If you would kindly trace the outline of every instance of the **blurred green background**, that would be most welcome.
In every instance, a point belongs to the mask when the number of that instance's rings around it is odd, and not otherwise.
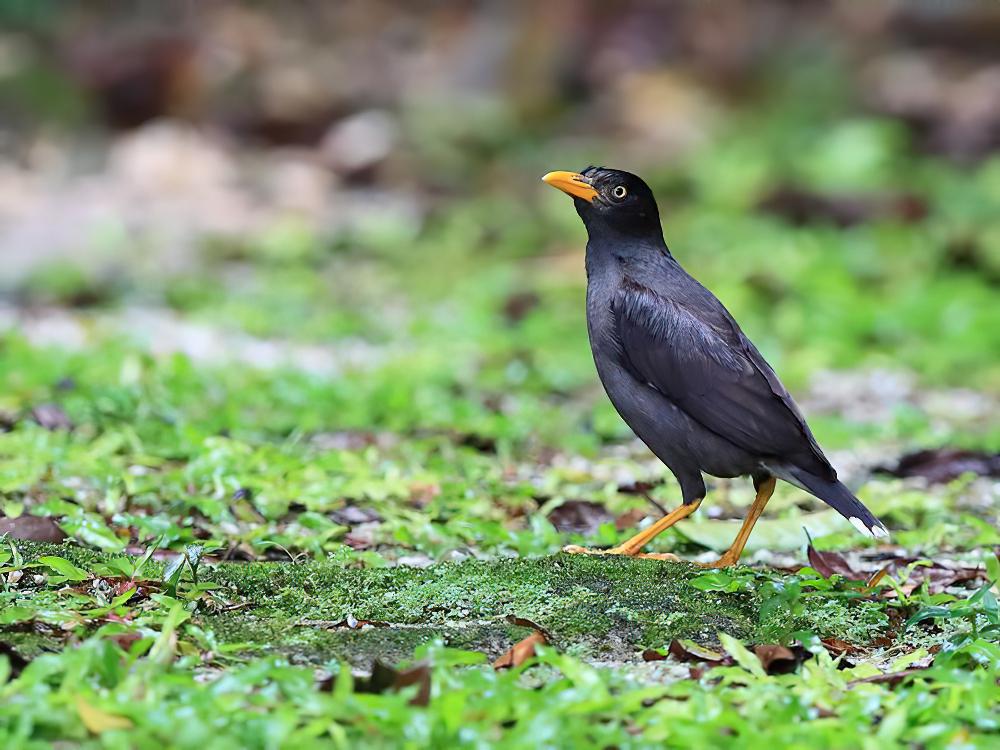
[[[583,317],[583,229],[567,199],[538,182],[544,172],[600,164],[637,171],[659,196],[668,243],[678,259],[724,301],[799,398],[817,433],[854,484],[907,450],[945,445],[996,451],[1000,356],[1000,6],[992,3],[453,2],[215,3],[4,2],[0,14],[0,412],[10,431],[4,451],[6,512],[52,515],[79,537],[90,528],[105,547],[156,536],[163,508],[204,513],[210,530],[174,530],[177,540],[231,537],[230,520],[256,543],[276,532],[251,528],[305,508],[320,514],[283,543],[315,550],[338,536],[326,513],[353,498],[411,502],[390,533],[396,544],[439,550],[438,528],[415,540],[411,524],[466,519],[446,532],[474,542],[526,522],[521,516],[555,498],[584,494],[624,507],[645,502],[617,494],[619,484],[662,477],[605,400],[593,371]],[[994,490],[972,502],[996,516]],[[472,522],[494,517],[492,531]],[[612,468],[591,468],[603,454]]]

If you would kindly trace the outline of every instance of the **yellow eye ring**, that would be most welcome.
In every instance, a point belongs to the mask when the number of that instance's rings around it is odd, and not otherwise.
[[[626,188],[622,185],[617,185],[612,190],[612,197],[618,200],[623,200],[627,196],[628,192]]]

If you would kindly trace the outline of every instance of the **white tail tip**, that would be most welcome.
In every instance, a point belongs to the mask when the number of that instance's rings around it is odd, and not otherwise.
[[[882,538],[888,539],[890,535],[887,529],[878,524],[875,525],[870,528],[863,523],[858,517],[850,517],[848,520],[859,532],[873,539]]]

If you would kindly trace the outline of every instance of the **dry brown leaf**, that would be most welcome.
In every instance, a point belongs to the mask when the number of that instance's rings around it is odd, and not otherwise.
[[[587,535],[595,533],[601,525],[614,520],[612,516],[603,505],[589,501],[577,500],[567,500],[548,513],[548,521],[560,532],[576,533]]]
[[[842,639],[834,637],[827,637],[820,641],[830,654],[834,656],[849,655],[860,653],[862,649],[855,645]]]
[[[621,531],[634,528],[649,515],[644,509],[633,508],[627,511],[615,519],[615,526],[616,530]]]
[[[848,683],[847,687],[852,688],[859,684],[886,683],[893,686],[910,677],[925,671],[928,667],[917,667],[895,672],[881,674],[854,680]]]
[[[701,646],[693,641],[685,639],[677,640],[676,639],[671,642],[669,649],[669,653],[677,659],[681,661],[693,661],[719,663],[725,663],[731,661],[731,657],[724,653],[720,652]]]
[[[801,659],[787,647],[775,644],[762,644],[754,647],[753,651],[760,661],[763,668],[769,674],[785,674],[794,671]]]
[[[898,477],[921,477],[931,484],[947,483],[966,473],[988,477],[1000,477],[1000,453],[978,451],[949,448],[940,448],[917,451],[902,456],[894,467],[879,466],[876,471]]]
[[[844,557],[838,553],[817,551],[810,542],[807,550],[807,554],[810,566],[826,578],[838,574],[849,580],[857,580],[864,577],[854,571]]]
[[[542,634],[545,638],[547,643],[552,643],[552,638],[550,632],[544,627],[532,620],[514,615],[507,615],[506,620],[512,624],[521,627],[528,628]]]
[[[668,654],[655,649],[645,649],[642,653],[642,659],[646,662],[651,662],[665,660],[668,658]]]
[[[890,565],[886,565],[878,571],[871,575],[867,581],[865,588],[872,591],[883,579],[888,573],[891,566]]]
[[[547,640],[541,632],[535,631],[530,635],[517,643],[510,649],[493,662],[493,667],[498,670],[519,666],[535,655],[536,646],[546,644]]]
[[[0,518],[0,535],[8,534],[10,538],[31,541],[51,543],[60,543],[66,538],[66,534],[62,531],[53,519],[27,515],[23,515],[15,518]]]
[[[418,685],[418,691],[408,703],[414,706],[425,706],[429,704],[431,689],[431,672],[428,664],[418,664],[409,669],[400,671],[377,660],[373,663],[371,677],[358,679],[355,684],[357,692],[379,694],[390,690],[395,691],[414,685]]]
[[[431,673],[428,665],[422,664],[408,670],[397,672],[393,687],[394,691],[415,685],[419,688],[413,698],[409,701],[409,705],[426,707],[429,703],[431,691]]]
[[[73,424],[64,410],[58,404],[48,403],[44,403],[38,405],[32,409],[31,414],[32,419],[39,425],[44,428],[51,431],[64,430],[72,430]]]
[[[353,503],[348,503],[342,508],[332,511],[330,515],[332,519],[339,524],[351,527],[367,523],[377,522],[382,520],[381,516],[372,508],[360,506]]]

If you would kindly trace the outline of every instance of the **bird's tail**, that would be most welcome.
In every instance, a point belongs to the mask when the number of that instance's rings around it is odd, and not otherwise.
[[[842,482],[835,479],[831,481],[819,477],[806,471],[797,468],[789,470],[793,478],[805,489],[828,504],[850,521],[858,531],[873,538],[887,538],[889,533],[884,524],[861,503]]]

